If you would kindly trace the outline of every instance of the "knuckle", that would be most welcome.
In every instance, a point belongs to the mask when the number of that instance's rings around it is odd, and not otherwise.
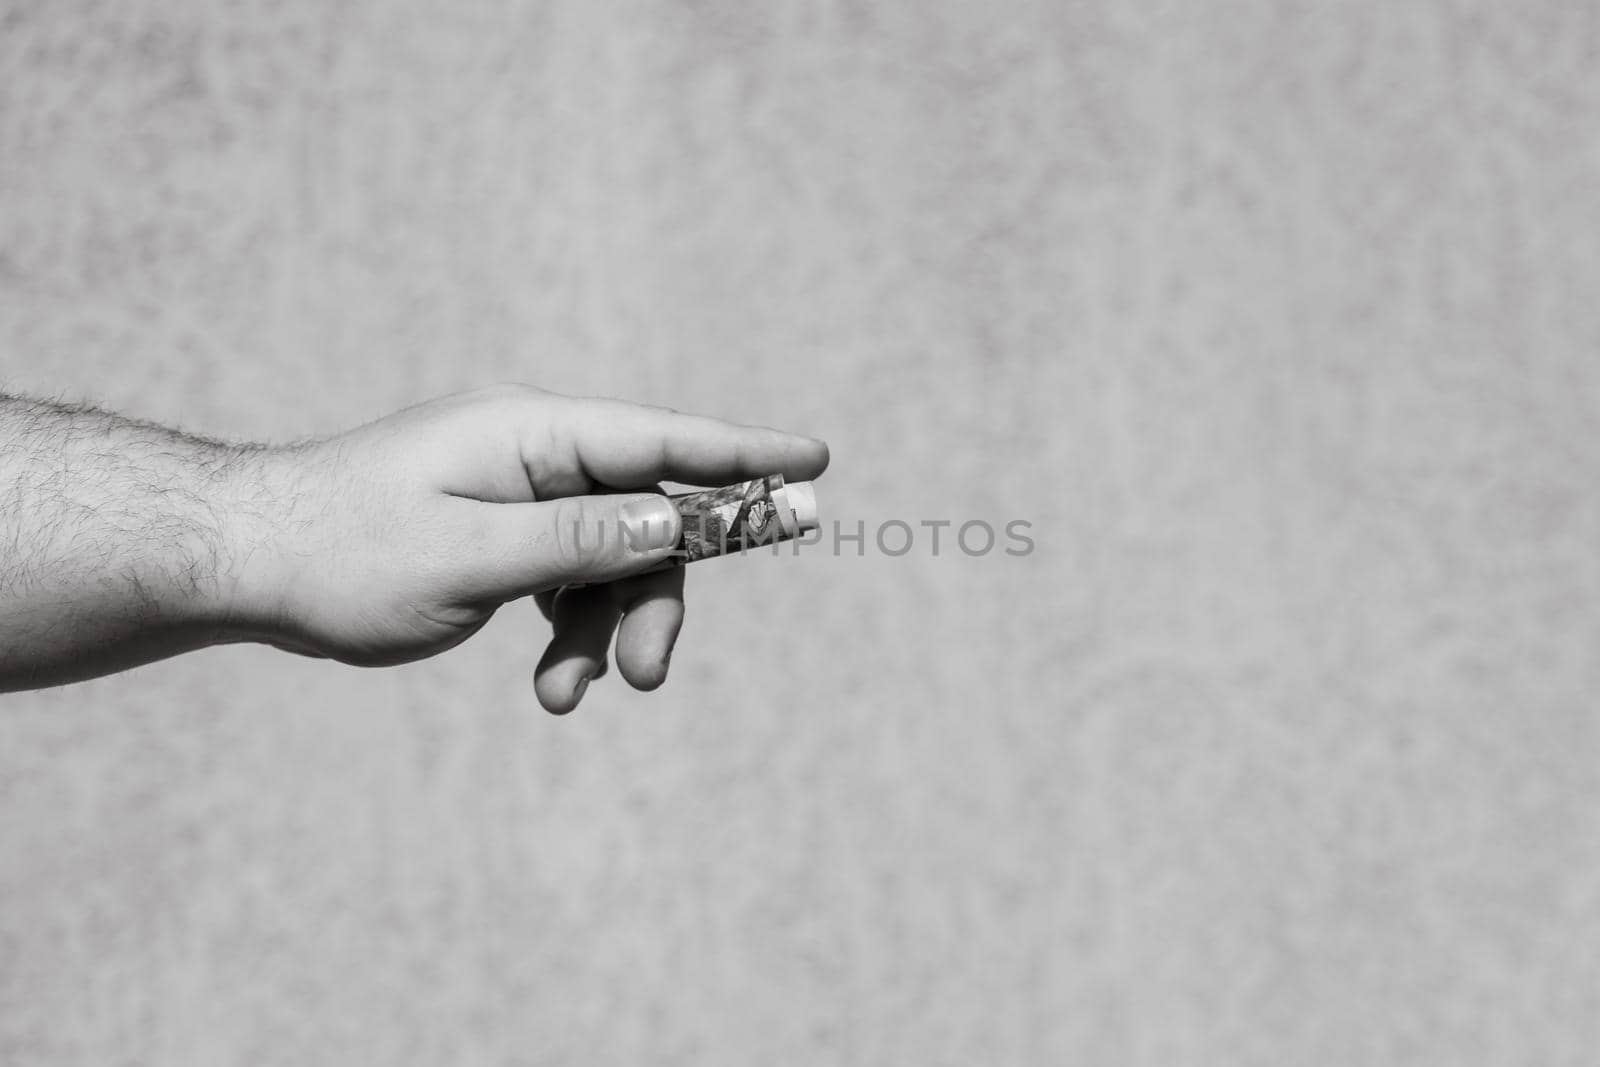
[[[598,518],[589,502],[582,497],[570,497],[557,500],[555,511],[554,562],[564,570],[571,571],[584,567],[596,558],[601,535]]]
[[[543,391],[531,385],[513,382],[503,382],[485,386],[475,391],[476,396],[487,402],[499,404],[516,404],[525,403],[545,395]]]

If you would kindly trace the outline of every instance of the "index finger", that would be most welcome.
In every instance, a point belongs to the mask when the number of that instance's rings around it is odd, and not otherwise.
[[[763,427],[741,425],[706,416],[685,414],[673,410],[608,399],[574,399],[563,405],[559,419],[582,469],[594,481],[617,489],[635,488],[666,480],[698,485],[721,485],[777,472],[790,481],[814,478],[826,468],[829,458],[828,446],[819,439]]]

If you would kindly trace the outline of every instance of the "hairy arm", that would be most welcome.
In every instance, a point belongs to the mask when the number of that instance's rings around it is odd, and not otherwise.
[[[550,711],[568,712],[605,671],[614,636],[618,673],[639,690],[662,684],[683,617],[683,567],[661,570],[679,535],[679,517],[656,483],[725,484],[774,472],[796,479],[814,477],[828,465],[827,445],[813,438],[613,400],[566,397],[525,386],[500,386],[424,403],[336,436],[285,447],[226,444],[87,407],[0,396],[0,691],[59,684],[114,671],[211,644],[251,640],[359,665],[380,666],[435,655],[473,636],[504,601],[533,595],[555,631],[535,674],[535,692]]]
[[[284,465],[276,452],[259,446],[225,444],[84,406],[0,396],[0,690],[64,683],[215,643],[265,635],[271,622],[240,592],[243,556],[273,538],[284,514],[273,498]]]

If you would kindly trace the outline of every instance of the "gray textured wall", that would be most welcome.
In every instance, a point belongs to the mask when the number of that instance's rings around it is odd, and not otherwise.
[[[9,389],[82,397],[211,433],[279,439],[336,429],[441,392],[508,378],[778,423],[829,437],[836,462],[820,486],[830,518],[1031,518],[1035,555],[722,561],[692,573],[690,621],[667,689],[642,697],[610,678],[566,721],[539,712],[529,683],[545,624],[520,604],[452,655],[370,673],[244,648],[213,651],[85,685],[0,700],[0,1062],[23,1064],[1590,1064],[1600,1043],[1600,77],[1600,9],[1585,3],[695,3],[203,4],[0,0],[0,378]],[[783,626],[741,626],[753,605]]]

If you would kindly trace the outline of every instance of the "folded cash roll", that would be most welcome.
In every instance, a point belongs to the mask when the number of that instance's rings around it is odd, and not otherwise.
[[[818,526],[818,509],[812,482],[799,482],[786,485],[781,475],[774,474],[729,486],[680,494],[671,497],[683,520],[677,556],[680,562],[690,562],[786,541]]]

